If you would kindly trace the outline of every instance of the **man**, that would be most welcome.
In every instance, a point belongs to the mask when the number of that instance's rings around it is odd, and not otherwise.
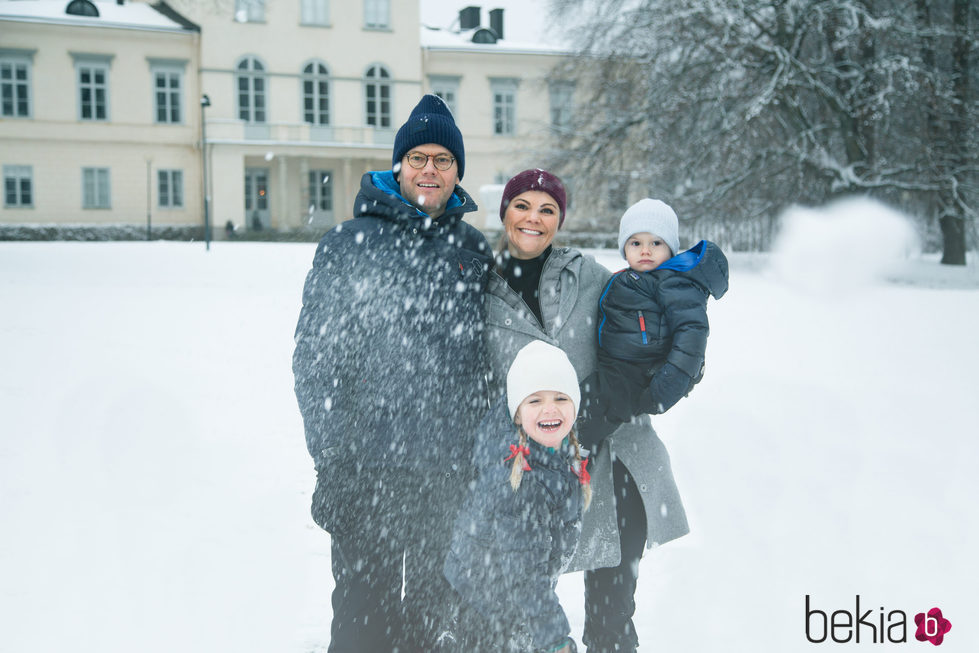
[[[307,444],[318,474],[311,512],[316,522],[331,534],[334,589],[330,653],[432,651],[449,606],[441,605],[450,594],[441,571],[453,518],[468,481],[472,435],[486,407],[482,332],[483,293],[492,254],[484,236],[461,219],[477,205],[458,184],[464,174],[465,156],[462,136],[442,99],[426,94],[395,136],[391,170],[365,173],[354,206],[354,219],[337,226],[321,240],[305,284],[293,362],[296,394],[304,420]]]

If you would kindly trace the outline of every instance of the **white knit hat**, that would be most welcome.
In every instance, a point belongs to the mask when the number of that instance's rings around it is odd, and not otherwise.
[[[627,209],[620,220],[618,243],[620,254],[624,255],[624,247],[628,239],[633,235],[638,233],[647,232],[663,239],[670,248],[674,257],[678,252],[679,248],[677,215],[671,207],[660,200],[644,198]]]
[[[507,374],[507,397],[510,414],[513,419],[520,404],[533,393],[546,390],[564,393],[570,397],[576,409],[580,406],[580,391],[576,373],[566,354],[559,348],[539,340],[534,340],[519,350]]]

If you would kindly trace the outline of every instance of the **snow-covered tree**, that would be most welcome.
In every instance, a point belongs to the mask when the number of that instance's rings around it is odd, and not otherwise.
[[[575,83],[573,121],[555,139],[549,163],[571,179],[578,215],[592,215],[594,228],[611,228],[627,204],[647,194],[672,202],[681,216],[725,226],[729,246],[764,246],[773,216],[791,203],[816,204],[846,194],[871,194],[923,219],[923,226],[940,224],[946,263],[965,263],[966,238],[978,208],[976,48],[979,2],[969,0],[551,0],[554,18],[572,35],[578,53],[555,71],[555,78]]]

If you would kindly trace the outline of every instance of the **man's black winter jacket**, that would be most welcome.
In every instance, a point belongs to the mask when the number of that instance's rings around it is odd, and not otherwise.
[[[328,232],[320,242],[305,283],[293,362],[296,394],[304,421],[308,449],[321,473],[335,463],[363,468],[409,469],[424,473],[441,473],[469,460],[473,432],[487,406],[484,385],[485,364],[482,341],[483,295],[492,254],[483,235],[461,218],[477,206],[461,187],[457,187],[445,213],[434,221],[403,200],[392,172],[365,173],[354,206],[354,218]]]

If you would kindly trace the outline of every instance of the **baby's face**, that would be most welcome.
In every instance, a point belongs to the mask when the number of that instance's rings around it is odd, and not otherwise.
[[[627,240],[624,247],[624,254],[630,268],[636,271],[646,271],[655,269],[673,256],[669,246],[659,236],[646,232],[642,232],[631,235]]]
[[[517,410],[514,421],[517,425],[521,425],[529,437],[542,446],[557,448],[570,431],[576,416],[576,409],[570,397],[563,393],[552,391],[540,391],[530,395],[522,401]]]

